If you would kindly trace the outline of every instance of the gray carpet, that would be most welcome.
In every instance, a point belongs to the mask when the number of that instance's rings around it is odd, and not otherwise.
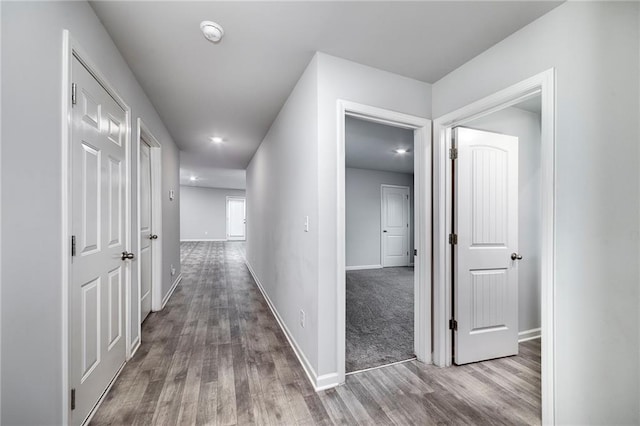
[[[351,372],[404,360],[414,357],[414,267],[398,267],[370,270],[348,271],[346,281],[346,371]]]

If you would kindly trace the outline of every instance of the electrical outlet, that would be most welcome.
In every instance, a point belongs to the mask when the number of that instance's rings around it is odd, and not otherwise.
[[[170,272],[171,276],[174,276],[176,273],[176,269],[173,264],[172,266],[171,264],[170,268]]]
[[[305,216],[304,226],[304,230],[305,232],[309,232],[309,216]]]
[[[305,312],[302,310],[300,310],[300,324],[302,328],[305,328],[306,323],[306,319]]]

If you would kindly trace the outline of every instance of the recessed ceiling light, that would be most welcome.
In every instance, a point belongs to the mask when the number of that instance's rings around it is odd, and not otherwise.
[[[210,21],[201,21],[200,28],[205,38],[210,41],[214,43],[219,43],[224,35],[224,31],[222,27],[218,24],[214,22]]]
[[[399,148],[394,151],[399,154],[404,154],[408,152],[408,150],[403,148]]]
[[[223,138],[219,137],[212,137],[210,138],[213,143],[219,143],[223,142]]]
[[[190,181],[196,181],[197,179],[197,177],[195,176],[191,176],[190,179]]]

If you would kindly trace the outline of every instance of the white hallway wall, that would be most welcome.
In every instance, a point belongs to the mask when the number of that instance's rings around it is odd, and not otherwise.
[[[247,236],[246,255],[253,272],[272,302],[306,360],[306,367],[312,376],[317,376],[318,280],[318,220],[317,99],[318,57],[314,56],[290,95],[255,154],[247,169]],[[306,326],[304,330],[299,324],[299,310],[306,313]],[[309,216],[309,232],[304,231],[304,217]]]
[[[414,230],[413,174],[391,172],[353,168],[346,168],[345,181],[346,191],[345,195],[346,209],[346,266],[381,266],[381,184],[405,186],[410,187],[410,247],[412,253],[414,246],[413,230]]]
[[[232,196],[245,197],[245,191],[241,190],[214,188],[187,186],[182,184],[180,191],[181,200],[180,209],[180,240],[226,240],[226,196]]]
[[[519,331],[524,331],[541,328],[540,307],[541,288],[540,283],[540,256],[541,244],[540,231],[541,227],[540,164],[540,153],[541,139],[539,114],[512,107],[497,112],[469,123],[465,127],[495,132],[519,137],[518,187],[519,191],[518,235],[519,240],[518,251],[524,258],[518,262],[518,307]]]
[[[168,265],[173,263],[179,270],[179,153],[168,132],[88,3],[84,2],[2,2],[2,163],[1,167],[2,243],[1,370],[2,424],[12,425],[61,424],[63,416],[62,330],[61,233],[61,163],[62,31],[68,29],[132,109],[132,145],[137,138],[135,120],[140,116],[162,145],[163,151],[163,224],[162,229],[164,269],[162,279],[163,292],[167,292],[173,282]],[[167,195],[170,188],[176,190],[176,199],[170,202]],[[138,252],[137,241],[133,238],[132,252]],[[132,287],[137,287],[136,277],[133,273]],[[132,223],[133,235],[138,224]],[[135,177],[136,166],[134,162],[132,172]],[[133,218],[137,216],[133,202]]]
[[[640,423],[639,314],[639,155],[639,35],[640,4],[628,2],[567,2],[478,56],[433,85],[433,107],[435,118],[552,67],[556,69],[556,235],[555,242],[556,270],[555,315],[556,421],[560,424],[636,424]]]

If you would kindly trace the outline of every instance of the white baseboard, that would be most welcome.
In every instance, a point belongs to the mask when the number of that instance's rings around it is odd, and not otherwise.
[[[180,242],[225,242],[228,240],[226,239],[181,239]]]
[[[384,267],[381,265],[360,265],[358,266],[347,266],[345,267],[346,271],[359,270],[379,269],[381,269]]]
[[[172,285],[170,289],[166,295],[164,297],[162,301],[161,310],[163,309],[175,290],[178,284],[182,279],[182,273],[180,273]]]
[[[304,370],[310,383],[316,391],[328,389],[339,385],[338,380],[338,374],[334,373],[323,375],[318,377],[315,371],[285,324],[263,287],[259,279],[247,259],[245,257],[245,262],[257,286],[270,309],[273,315],[288,341]]]
[[[536,328],[534,329],[533,329],[522,331],[518,333],[518,342],[524,342],[530,340],[541,338],[541,328]]]
[[[132,358],[140,347],[141,345],[141,336],[138,336],[134,342],[132,342],[132,348],[128,357],[127,360],[128,361]]]
[[[325,374],[318,377],[317,376],[315,388],[316,392],[328,389],[335,387],[339,385],[338,378],[338,373],[328,373],[330,374]]]

